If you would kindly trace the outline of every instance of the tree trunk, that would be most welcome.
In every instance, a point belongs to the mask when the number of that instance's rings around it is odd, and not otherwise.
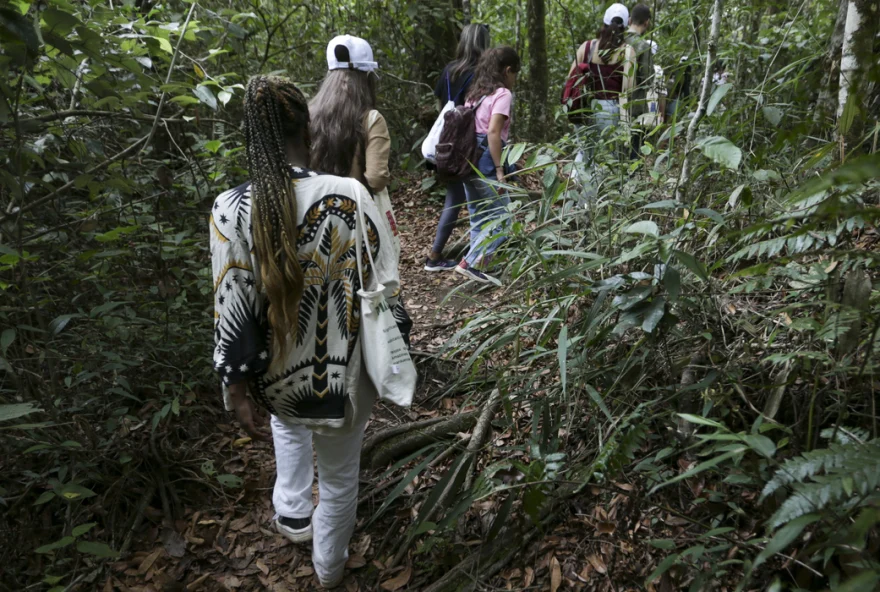
[[[817,108],[814,113],[814,122],[821,122],[823,118],[836,110],[833,97],[836,86],[835,82],[839,77],[839,71],[846,18],[848,10],[849,0],[840,0],[838,13],[828,46],[824,56],[821,61],[823,74],[819,86],[820,90],[817,102]]]
[[[528,37],[530,118],[529,140],[539,141],[544,138],[547,126],[547,91],[548,81],[546,31],[546,8],[544,0],[527,0],[527,17],[526,28]]]
[[[686,189],[690,182],[691,156],[698,127],[700,122],[705,115],[709,97],[711,93],[713,68],[716,60],[723,5],[723,0],[714,0],[714,4],[710,35],[707,48],[705,68],[697,110],[688,127],[686,138],[684,158],[676,192],[676,199],[684,204]]]
[[[857,86],[857,75],[860,65],[860,52],[856,46],[861,43],[859,36],[863,25],[864,1],[849,0],[847,8],[842,47],[837,110],[839,139],[840,145],[840,161],[846,160],[846,137],[852,126],[858,106],[858,100],[856,96]]]

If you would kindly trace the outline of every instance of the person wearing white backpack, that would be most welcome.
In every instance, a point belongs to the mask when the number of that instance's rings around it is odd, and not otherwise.
[[[490,42],[489,26],[485,24],[469,24],[462,29],[455,59],[445,67],[436,85],[434,93],[440,102],[441,112],[437,122],[441,122],[446,112],[457,106],[463,105],[474,77],[475,69],[484,51],[489,48]],[[443,250],[454,228],[461,210],[467,202],[464,181],[449,181],[446,185],[446,193],[444,205],[430,253],[426,258],[424,269],[430,272],[454,270],[458,261],[443,258]],[[433,170],[432,154],[425,155],[425,151],[431,152],[436,145],[440,130],[432,129],[432,133],[423,145],[423,150],[429,170]],[[436,128],[443,125],[439,123],[435,123]]]
[[[364,430],[378,394],[406,406],[415,386],[415,370],[389,311],[400,306],[393,294],[399,287],[399,275],[392,237],[365,186],[350,178],[321,174],[309,169],[309,110],[305,98],[292,82],[277,77],[255,76],[247,84],[244,107],[246,151],[250,181],[216,197],[209,221],[214,290],[214,368],[222,380],[225,407],[234,412],[244,431],[256,440],[274,440],[277,476],[274,490],[275,526],[279,533],[298,544],[313,540],[312,564],[320,584],[327,589],[341,584],[356,517],[359,463]],[[319,504],[313,508],[313,448],[317,455]],[[383,321],[389,348],[376,347],[376,325]],[[376,350],[389,350],[398,357],[386,356],[384,368],[375,369]],[[264,430],[258,407],[271,413],[271,437]]]
[[[391,179],[389,165],[391,142],[386,120],[376,108],[377,74],[378,64],[374,59],[372,48],[366,40],[349,35],[340,35],[330,41],[326,50],[328,71],[317,93],[309,103],[311,118],[311,168],[317,171],[357,179],[368,189],[382,215],[382,220],[392,239],[395,257],[400,260],[400,239],[396,220],[387,187]],[[404,338],[409,344],[409,334],[412,323],[404,307],[400,305],[395,313],[401,315],[398,321],[404,328]]]

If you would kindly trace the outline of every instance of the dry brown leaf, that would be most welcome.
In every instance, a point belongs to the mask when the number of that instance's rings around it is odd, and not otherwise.
[[[307,577],[313,575],[314,571],[311,566],[300,566],[294,573],[294,578],[298,578]]]
[[[411,567],[407,567],[399,574],[393,578],[387,580],[381,584],[381,588],[390,592],[394,592],[408,584],[412,574],[412,570]]]
[[[607,574],[607,567],[604,561],[600,556],[594,554],[587,557],[590,564],[598,573],[603,574]]]
[[[210,573],[206,573],[201,576],[186,586],[186,591],[194,591],[200,588],[201,585],[210,577]]]
[[[620,489],[626,491],[632,491],[634,488],[634,486],[630,484],[626,483],[617,483],[616,481],[615,485]]]
[[[561,567],[556,557],[554,555],[550,561],[550,592],[557,592],[562,582],[562,572]]]
[[[359,592],[359,585],[357,581],[353,579],[345,580],[345,587],[347,592]]]
[[[141,575],[146,574],[150,570],[157,559],[164,549],[162,547],[158,548],[144,559],[141,563],[138,569],[138,574]]]
[[[613,534],[616,529],[615,523],[603,521],[598,523],[596,528],[599,534]]]
[[[346,563],[345,567],[349,569],[358,569],[366,565],[367,561],[363,556],[358,554],[353,554],[355,555],[351,555]]]
[[[525,573],[523,579],[523,588],[527,588],[531,585],[534,580],[534,576],[535,574],[534,570],[530,567],[525,567]]]
[[[266,564],[262,559],[258,558],[254,562],[256,566],[264,575],[268,575],[270,570]]]

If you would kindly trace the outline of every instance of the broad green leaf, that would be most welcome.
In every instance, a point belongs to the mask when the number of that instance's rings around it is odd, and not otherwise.
[[[523,154],[528,144],[522,143],[517,143],[509,148],[507,157],[507,161],[510,165],[514,165],[521,159]]]
[[[765,106],[761,108],[765,119],[775,127],[778,127],[783,117],[783,113],[781,109],[771,106]]]
[[[736,146],[726,138],[719,136],[711,136],[698,141],[697,146],[706,156],[715,162],[732,170],[736,170],[740,166],[742,159],[742,152],[740,148]]]
[[[62,487],[58,493],[64,499],[72,501],[73,500],[84,499],[98,495],[95,492],[81,485],[72,483],[68,483]]]
[[[610,421],[615,421],[611,414],[604,400],[601,395],[593,386],[589,385],[584,385],[587,392],[590,397],[597,405],[603,412]]]
[[[5,329],[0,336],[0,352],[5,356],[9,347],[15,339],[15,329]]]
[[[680,413],[677,415],[690,423],[712,427],[726,431],[726,427],[722,424],[716,421],[703,417],[691,414],[684,413]]]
[[[850,92],[847,97],[847,101],[838,122],[841,135],[846,135],[849,131],[857,114],[859,113],[859,100],[857,96]]]
[[[98,523],[93,522],[79,525],[73,529],[71,534],[75,537],[79,537],[91,530]]]
[[[15,404],[6,404],[0,405],[0,422],[9,421],[36,412],[40,412],[44,410],[36,407],[34,403],[17,403]]]
[[[706,110],[706,115],[712,115],[718,104],[726,95],[731,89],[733,85],[731,84],[721,84],[716,87],[709,99]]]
[[[868,569],[856,575],[834,589],[834,592],[875,592],[880,581],[880,573],[872,569]]]
[[[798,518],[781,528],[768,543],[755,560],[752,569],[756,569],[768,559],[777,553],[781,552],[799,536],[805,527],[819,520],[819,516],[810,514]]]
[[[751,448],[763,456],[768,458],[772,458],[776,451],[776,444],[769,438],[762,435],[746,435],[743,439]]]
[[[672,302],[677,302],[679,298],[681,290],[681,275],[675,267],[667,266],[663,276],[663,282],[670,300]]]
[[[205,143],[205,149],[211,153],[215,153],[219,150],[223,143],[219,140],[213,140]]]
[[[567,325],[563,324],[558,337],[558,347],[557,354],[560,371],[560,375],[563,394],[567,393],[567,359],[568,337],[568,330]]]
[[[696,466],[690,470],[654,487],[651,491],[652,493],[666,486],[691,477],[716,466],[722,462],[739,455],[747,449],[746,447],[737,447]]]
[[[55,493],[52,491],[44,491],[38,498],[33,505],[42,505],[50,501],[55,498]]]
[[[665,311],[665,299],[661,296],[656,296],[645,313],[644,320],[642,324],[642,329],[648,333],[653,333],[657,326],[663,318]]]
[[[198,85],[193,92],[203,104],[204,103],[214,110],[217,110],[217,99],[209,88],[204,85]]]
[[[746,187],[746,184],[741,184],[735,188],[728,199],[727,206],[728,208],[732,209],[736,207],[738,203],[740,195]]]
[[[156,36],[151,37],[158,42],[161,49],[169,54],[173,54],[174,52],[170,42],[167,38]]]
[[[66,314],[55,318],[49,324],[48,328],[50,335],[56,335],[62,332],[69,322],[74,318],[80,316],[79,314]]]
[[[49,553],[55,550],[68,546],[74,542],[75,538],[71,536],[66,536],[57,541],[40,547],[35,550],[36,553]]]
[[[705,266],[692,255],[682,251],[674,251],[674,254],[677,260],[691,271],[701,280],[705,282],[709,282],[709,276]]]
[[[217,97],[220,102],[225,106],[226,106],[231,99],[233,95],[229,92],[225,90],[218,92]]]
[[[243,486],[243,480],[239,477],[235,475],[231,474],[221,474],[216,477],[218,482],[225,487],[235,488],[239,488]]]
[[[667,556],[647,578],[645,581],[646,585],[655,581],[661,576],[678,561],[680,554],[672,554],[674,555]]]
[[[648,544],[656,548],[664,550],[671,550],[676,548],[676,542],[670,539],[654,539],[652,540],[647,540]]]
[[[199,99],[191,96],[184,95],[181,95],[173,97],[169,101],[184,105],[191,105],[200,103]]]
[[[624,233],[649,235],[655,237],[659,237],[659,230],[657,225],[655,222],[648,220],[644,220],[633,223],[624,230]]]
[[[77,543],[76,549],[80,552],[102,558],[114,558],[119,556],[119,553],[108,546],[107,544],[99,542],[81,541]]]

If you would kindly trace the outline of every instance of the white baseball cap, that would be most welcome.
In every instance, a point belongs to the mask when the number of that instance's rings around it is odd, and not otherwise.
[[[613,4],[605,11],[603,19],[604,24],[611,25],[613,18],[617,17],[621,18],[623,23],[625,26],[629,24],[629,12],[626,6],[620,3]]]
[[[341,35],[332,39],[327,47],[327,54],[328,70],[347,69],[355,69],[366,72],[371,72],[378,69],[378,64],[374,61],[372,49],[367,41],[363,39],[349,35]],[[348,61],[340,61],[337,57],[337,48],[341,46],[347,48],[349,57]]]

